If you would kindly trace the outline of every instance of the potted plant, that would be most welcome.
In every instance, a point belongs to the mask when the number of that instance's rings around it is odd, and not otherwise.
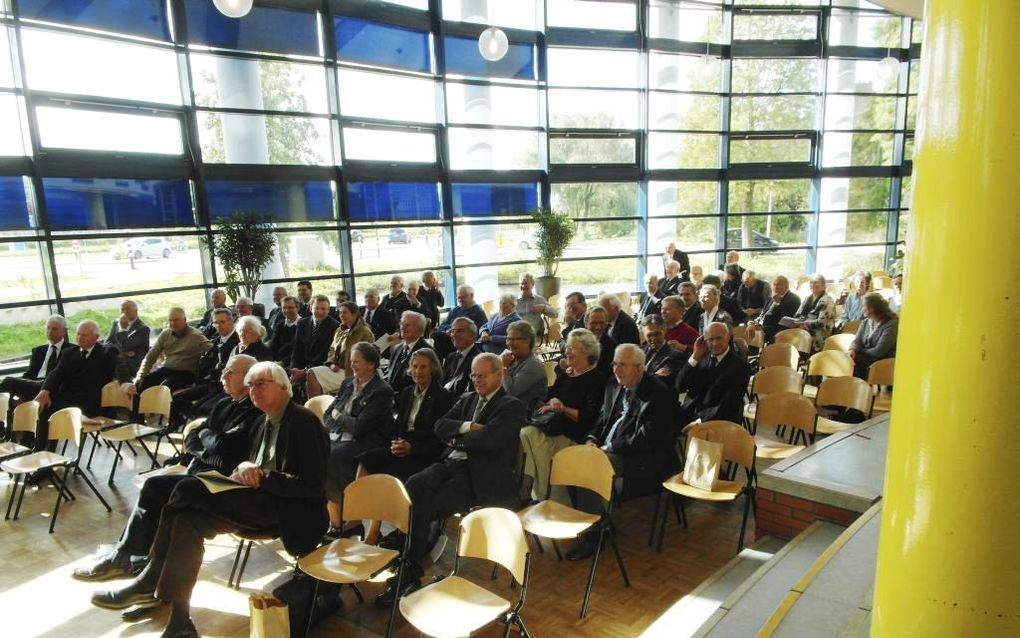
[[[222,267],[227,293],[235,301],[242,291],[246,297],[253,299],[262,281],[262,277],[265,267],[272,262],[276,240],[276,234],[269,215],[255,213],[235,212],[228,218],[215,224],[216,232],[212,238],[204,240],[209,250]]]
[[[532,217],[538,226],[536,237],[537,262],[541,270],[541,276],[536,279],[536,284],[539,294],[547,298],[560,293],[560,279],[556,276],[560,260],[574,236],[576,231],[574,222],[567,214],[555,211],[541,209],[532,213]]]

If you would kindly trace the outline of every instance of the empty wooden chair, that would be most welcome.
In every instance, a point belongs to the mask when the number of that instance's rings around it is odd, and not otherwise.
[[[788,343],[773,343],[764,347],[759,357],[759,368],[766,368],[776,366],[783,366],[795,370],[798,368],[799,360],[799,353],[795,347]]]
[[[856,335],[857,332],[860,326],[861,320],[852,320],[844,324],[841,330],[841,333],[846,334]]]
[[[708,421],[688,427],[686,432],[688,439],[697,438],[723,444],[722,460],[729,463],[729,471],[717,481],[712,490],[706,490],[685,484],[682,471],[663,482],[664,491],[659,495],[653,515],[653,535],[656,515],[661,511],[662,517],[659,523],[659,534],[657,550],[661,551],[670,501],[679,502],[681,523],[686,527],[686,514],[683,504],[685,498],[710,502],[732,502],[741,496],[746,497],[738,544],[738,552],[742,547],[750,507],[753,500],[756,483],[755,456],[755,442],[753,436],[738,424],[726,421]],[[736,480],[740,466],[745,469],[745,482]],[[660,505],[663,495],[667,502]]]
[[[548,387],[552,387],[556,380],[556,373],[557,361],[553,360],[543,361],[547,377],[547,383]]]
[[[801,353],[808,356],[812,350],[812,336],[808,331],[800,328],[789,328],[778,332],[775,336],[774,343],[788,343],[792,345]]]
[[[335,398],[333,395],[324,394],[307,400],[303,406],[314,413],[323,424],[325,421],[325,413]]]
[[[15,477],[15,482],[7,508],[5,519],[11,518],[11,507],[21,482],[21,489],[13,519],[18,519],[28,481],[21,478],[29,474],[45,470],[51,470],[55,472],[57,468],[64,468],[58,487],[56,500],[49,527],[49,533],[53,533],[61,501],[75,499],[67,488],[68,475],[77,468],[82,453],[81,446],[82,441],[81,410],[75,406],[54,412],[49,419],[49,441],[58,441],[73,442],[78,448],[75,456],[67,456],[48,451],[36,452],[16,457],[0,464],[0,469]],[[76,472],[101,502],[108,512],[113,511],[85,473]]]
[[[852,376],[826,378],[819,387],[815,400],[816,409],[819,414],[816,431],[823,434],[831,434],[853,428],[856,424],[833,420],[829,417],[833,416],[827,407],[831,408],[854,409],[867,417],[871,407],[872,397],[871,387],[866,381]]]
[[[457,555],[453,574],[401,598],[399,604],[400,612],[416,630],[426,635],[439,638],[467,636],[493,622],[502,621],[504,625],[503,636],[508,637],[512,626],[516,626],[523,638],[531,638],[519,614],[527,595],[530,570],[530,558],[521,521],[514,512],[500,508],[482,508],[467,515],[461,520]],[[497,563],[509,571],[513,579],[522,589],[516,604],[459,576],[461,561],[463,557],[483,559]]]
[[[112,486],[122,447],[125,442],[138,441],[152,461],[152,470],[158,466],[157,456],[159,445],[162,439],[168,432],[168,427],[172,398],[170,389],[166,386],[159,385],[145,389],[139,399],[139,413],[143,418],[150,415],[158,417],[158,426],[149,426],[142,423],[131,423],[106,429],[100,432],[100,437],[105,440],[116,444],[116,455],[112,464],[108,484]],[[156,444],[151,452],[144,442],[144,438],[156,436]]]
[[[757,458],[770,459],[782,459],[793,455],[814,440],[818,416],[815,406],[811,400],[798,393],[792,392],[781,392],[767,395],[761,398],[756,412],[753,431],[757,432],[761,426],[774,426],[779,437],[781,429],[790,428],[787,441],[777,441],[761,435],[755,435],[756,453]]]
[[[831,350],[843,352],[848,354],[851,345],[856,337],[855,333],[852,334],[845,331],[843,333],[833,335],[827,338],[823,345],[823,351],[827,351]]]
[[[525,531],[536,537],[543,537],[555,540],[576,538],[597,524],[599,536],[584,594],[579,616],[583,618],[586,613],[603,542],[607,537],[616,557],[625,585],[629,587],[629,580],[610,525],[613,496],[614,469],[605,452],[595,446],[577,445],[562,449],[553,456],[546,499],[521,511],[519,515]],[[588,513],[562,504],[549,498],[553,485],[588,489],[597,494],[604,503],[599,514]]]
[[[776,393],[785,392],[802,393],[803,381],[801,376],[796,370],[781,366],[762,368],[752,377],[749,392],[752,402],[746,405],[743,416],[750,423],[754,423],[756,408],[756,402],[765,396]],[[751,432],[756,432],[752,427]]]
[[[886,358],[872,363],[868,370],[868,377],[867,382],[873,389],[872,405],[868,415],[872,415],[876,412],[888,412],[891,408],[892,394],[891,390],[893,383],[895,358]]]
[[[39,405],[37,401],[31,400],[22,403],[15,407],[9,429],[12,435],[17,432],[28,432],[35,433],[38,420]],[[25,454],[31,451],[29,447],[10,441],[0,443],[0,460],[6,459]]]
[[[823,377],[821,378],[851,376],[853,372],[853,363],[848,354],[838,350],[823,350],[810,357],[806,371],[806,377]],[[805,384],[803,394],[809,397],[814,397],[817,392],[817,386]]]

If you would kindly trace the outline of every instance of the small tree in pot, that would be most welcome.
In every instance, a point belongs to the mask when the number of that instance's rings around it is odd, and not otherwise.
[[[561,258],[574,236],[576,231],[574,222],[567,214],[549,210],[538,210],[532,213],[532,217],[538,225],[538,230],[536,234],[536,248],[538,255],[537,262],[541,268],[542,276],[538,278],[536,282],[539,293],[547,298],[559,294],[560,286],[560,279],[556,276]]]
[[[209,250],[220,264],[224,274],[227,291],[231,298],[236,300],[240,291],[247,297],[254,299],[257,291],[262,282],[262,277],[265,267],[272,262],[276,243],[276,234],[269,215],[254,213],[235,212],[228,218],[215,225],[216,233],[211,240],[204,240]]]

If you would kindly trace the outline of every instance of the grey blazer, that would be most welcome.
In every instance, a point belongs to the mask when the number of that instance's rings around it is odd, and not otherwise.
[[[504,372],[502,383],[503,389],[509,394],[517,398],[524,404],[527,414],[531,413],[536,406],[545,401],[547,390],[548,382],[544,364],[533,355],[526,359],[512,364]]]
[[[895,355],[898,326],[898,318],[894,318],[881,323],[876,328],[868,318],[863,320],[851,345],[850,349],[876,359],[888,358]]]

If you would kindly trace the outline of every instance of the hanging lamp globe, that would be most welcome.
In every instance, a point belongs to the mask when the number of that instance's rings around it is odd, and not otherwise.
[[[251,10],[253,6],[253,0],[213,0],[214,6],[224,15],[231,18],[241,18],[247,15]]]
[[[505,33],[500,29],[496,27],[489,27],[480,34],[478,44],[479,50],[482,57],[489,61],[493,62],[501,60],[507,53],[509,45],[508,39]]]

